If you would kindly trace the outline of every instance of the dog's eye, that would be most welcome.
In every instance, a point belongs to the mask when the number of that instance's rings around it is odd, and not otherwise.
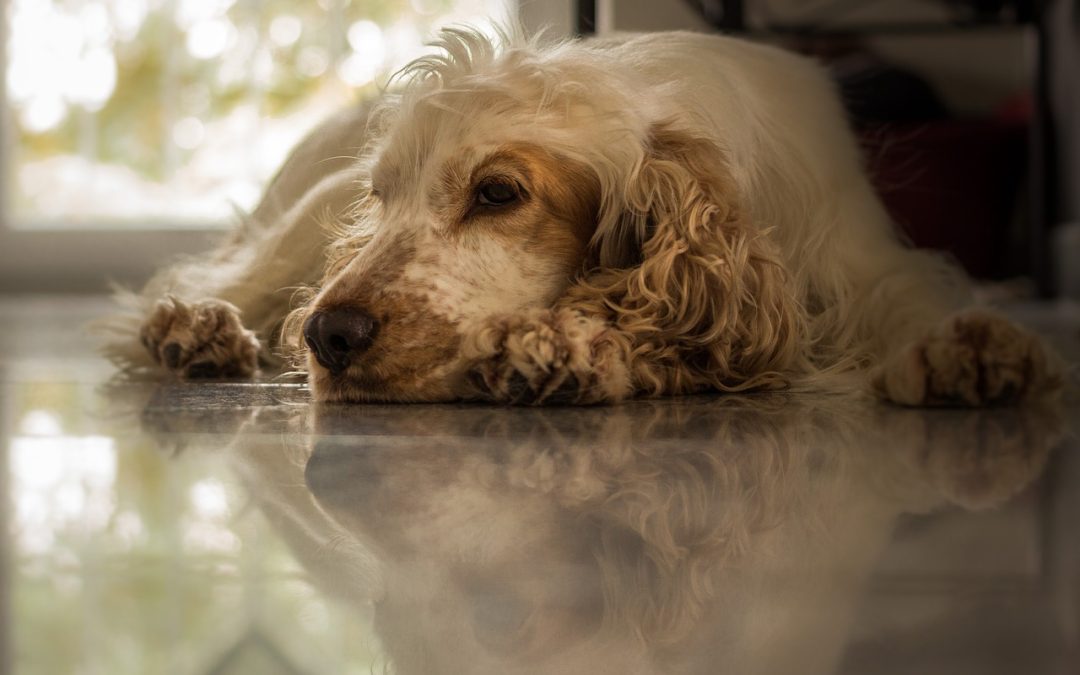
[[[503,206],[518,200],[520,195],[517,185],[511,182],[499,181],[490,181],[480,185],[477,192],[477,203],[484,206]]]

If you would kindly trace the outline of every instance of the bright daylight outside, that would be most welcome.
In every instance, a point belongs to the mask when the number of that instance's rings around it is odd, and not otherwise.
[[[486,27],[506,16],[504,0],[30,0],[8,0],[6,96],[12,152],[5,157],[6,221],[15,228],[120,226],[138,228],[219,225],[256,203],[262,187],[301,136],[337,108],[384,83],[387,75],[424,52],[423,42],[440,26],[460,21]]]

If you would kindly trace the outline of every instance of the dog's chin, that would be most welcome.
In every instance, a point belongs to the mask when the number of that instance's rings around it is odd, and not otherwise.
[[[421,402],[432,403],[453,401],[461,399],[460,387],[455,387],[450,379],[438,379],[434,377],[417,378],[413,377],[396,381],[392,378],[378,378],[350,369],[339,375],[333,375],[314,362],[309,364],[308,378],[313,400],[319,403],[390,403]]]

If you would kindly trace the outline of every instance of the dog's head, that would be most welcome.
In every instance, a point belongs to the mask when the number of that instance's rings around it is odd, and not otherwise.
[[[306,345],[305,363],[316,398],[323,400],[448,400],[469,395],[462,342],[494,317],[551,305],[588,272],[654,265],[641,273],[633,323],[649,326],[650,315],[668,317],[671,336],[724,332],[743,305],[760,318],[774,305],[766,289],[772,273],[742,274],[736,266],[765,260],[729,243],[714,251],[706,240],[722,240],[702,223],[737,232],[723,152],[710,141],[682,133],[672,120],[659,121],[631,82],[622,81],[607,52],[580,42],[544,47],[519,39],[505,39],[499,48],[479,33],[453,29],[441,33],[439,55],[419,59],[404,70],[401,89],[387,96],[372,125],[372,145],[361,160],[364,176],[357,205],[343,224],[344,235],[333,249],[321,291],[286,325],[293,344]],[[717,275],[714,259],[730,256],[735,262],[724,275]],[[744,278],[753,279],[760,288],[717,288]],[[754,351],[736,335],[725,341],[746,355]],[[758,328],[759,335],[795,334]],[[715,315],[719,323],[701,319]]]
[[[588,64],[570,63],[556,50],[539,50],[530,44],[498,51],[481,34],[451,29],[440,36],[441,55],[417,60],[403,72],[403,90],[386,98],[372,123],[372,145],[363,158],[365,183],[318,297],[304,311],[307,364],[316,395],[323,400],[439,400],[460,397],[465,364],[459,347],[463,337],[489,317],[552,304],[583,267],[602,198],[600,180],[592,164],[602,157],[604,144],[617,142],[612,111],[595,104],[586,88]]]

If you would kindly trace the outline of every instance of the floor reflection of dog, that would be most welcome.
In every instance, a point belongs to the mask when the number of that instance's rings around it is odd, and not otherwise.
[[[323,585],[336,595],[375,600],[377,630],[397,673],[829,673],[836,666],[861,587],[899,514],[953,503],[970,509],[996,505],[1028,485],[1042,467],[1060,424],[1053,410],[923,411],[877,407],[841,399],[808,401],[787,397],[637,403],[612,409],[498,409],[462,406],[426,407],[423,416],[406,407],[324,408],[313,411],[317,438],[304,472],[314,503],[299,481],[303,454],[290,463],[282,453],[249,452],[243,464],[261,504]]]

